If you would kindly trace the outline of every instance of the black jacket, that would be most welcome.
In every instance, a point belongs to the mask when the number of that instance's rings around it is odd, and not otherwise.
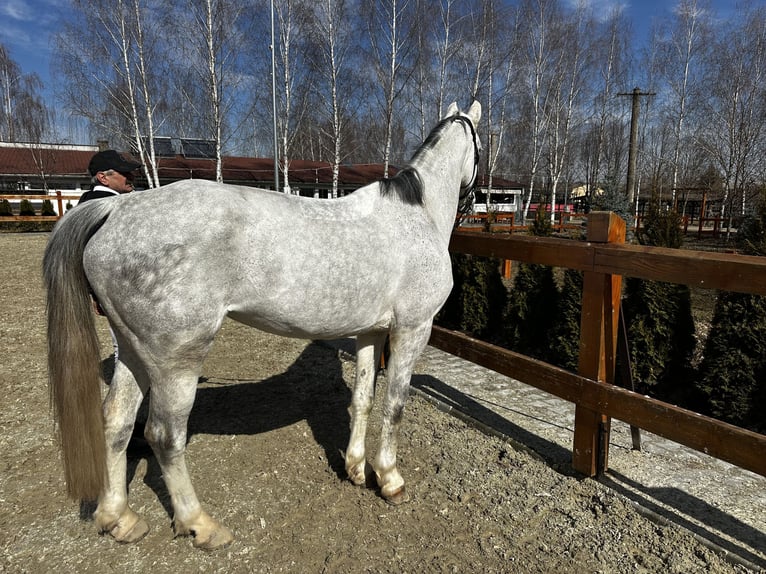
[[[78,204],[83,203],[90,200],[95,199],[107,197],[111,197],[119,195],[118,193],[111,191],[107,191],[105,188],[97,186],[97,187],[86,192],[79,198]]]

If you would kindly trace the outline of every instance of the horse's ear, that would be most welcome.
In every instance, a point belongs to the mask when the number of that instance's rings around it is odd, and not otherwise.
[[[450,117],[456,115],[459,111],[459,109],[456,102],[452,102],[449,106],[445,115],[444,118]]]
[[[482,113],[481,104],[476,99],[472,104],[468,111],[466,112],[469,117],[475,126],[477,126],[481,117],[481,111]]]

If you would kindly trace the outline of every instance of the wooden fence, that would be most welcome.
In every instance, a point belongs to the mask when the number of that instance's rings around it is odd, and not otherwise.
[[[608,468],[610,420],[615,418],[751,471],[766,477],[766,436],[738,427],[614,386],[621,281],[623,276],[685,284],[690,286],[766,295],[766,257],[760,257],[658,248],[624,244],[625,222],[613,213],[593,212],[588,216],[587,241],[467,232],[453,233],[450,251],[576,269],[584,273],[578,373],[574,373],[444,328],[434,327],[430,343],[434,346],[576,404],[572,463],[575,470],[592,477]]]
[[[521,232],[526,233],[529,229],[529,224],[522,221],[518,224],[515,213],[495,212],[489,217],[484,213],[468,214],[460,217],[459,231],[475,231],[480,230],[498,232],[516,233]],[[577,230],[582,229],[581,222],[586,216],[582,214],[572,214],[564,212],[556,214],[555,220],[552,224],[553,231],[559,233],[571,230]]]
[[[80,199],[80,195],[63,195],[61,191],[57,190],[55,196],[51,195],[34,195],[12,194],[0,195],[0,200],[6,199],[9,200],[22,200],[24,199],[41,202],[46,200],[56,201],[57,205],[57,211],[58,215],[50,216],[37,215],[31,216],[24,216],[16,215],[0,217],[0,221],[57,221],[65,212],[64,202],[69,201],[74,201],[75,203]]]
[[[484,213],[469,214],[460,217],[459,231],[485,231],[511,233],[527,233],[529,229],[529,219],[525,221],[518,221],[515,213],[495,212],[489,217]],[[685,214],[681,219],[680,228],[684,235],[695,235],[700,239],[708,236],[717,239],[727,231],[737,231],[732,227],[736,221],[730,217],[720,217],[692,218]],[[557,213],[551,227],[555,233],[565,233],[582,229],[582,221],[588,217],[585,213]],[[644,217],[638,215],[633,231],[642,226]]]

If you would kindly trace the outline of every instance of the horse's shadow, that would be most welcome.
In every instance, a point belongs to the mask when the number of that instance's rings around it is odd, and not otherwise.
[[[351,398],[351,391],[343,379],[341,359],[321,343],[312,343],[307,346],[292,365],[285,371],[259,381],[217,379],[213,375],[201,379],[193,409],[188,424],[188,439],[197,434],[228,435],[257,435],[288,426],[303,420],[307,422],[316,441],[323,449],[329,465],[341,480],[346,476],[343,456],[350,434],[350,418],[348,410]],[[144,481],[155,493],[171,517],[172,508],[159,465],[147,443],[142,438],[142,423],[145,419],[146,405],[143,405],[138,418],[137,427],[128,449],[128,485],[133,480],[141,460],[148,461]],[[107,371],[109,359],[103,365]]]

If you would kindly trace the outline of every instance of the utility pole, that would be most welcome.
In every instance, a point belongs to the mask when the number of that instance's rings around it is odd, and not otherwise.
[[[640,102],[639,98],[642,96],[652,96],[657,94],[650,92],[641,92],[640,88],[636,87],[629,93],[618,93],[619,96],[632,96],[632,102],[631,120],[629,150],[629,159],[627,177],[626,193],[632,210],[635,203],[636,191],[635,179],[636,175],[638,140],[638,124],[640,112]]]

